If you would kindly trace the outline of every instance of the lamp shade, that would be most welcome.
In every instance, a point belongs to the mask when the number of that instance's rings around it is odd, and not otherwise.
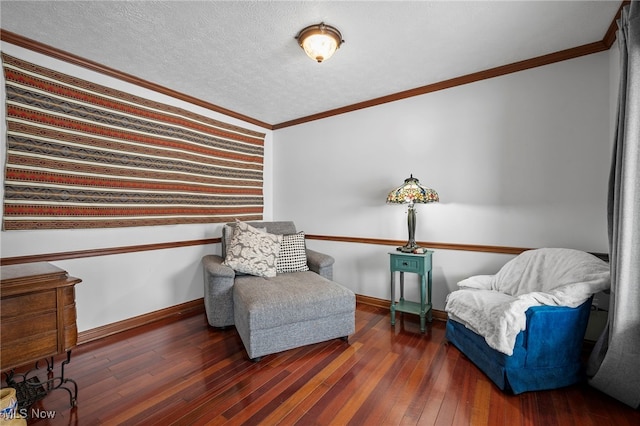
[[[300,46],[304,49],[305,53],[312,59],[319,63],[330,58],[344,41],[339,30],[337,28],[321,23],[306,27],[300,31],[296,37]]]
[[[397,188],[391,191],[387,197],[387,203],[392,204],[408,204],[412,205],[416,203],[425,203],[438,202],[439,198],[438,193],[434,190],[421,185],[419,181],[411,175],[410,178],[405,179],[404,183]]]

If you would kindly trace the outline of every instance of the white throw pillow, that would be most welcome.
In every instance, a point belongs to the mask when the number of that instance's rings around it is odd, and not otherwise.
[[[227,253],[229,249],[231,246],[231,240],[232,240],[235,228],[235,224],[233,225],[228,225],[226,224],[222,227],[224,227],[224,243],[225,248],[224,257],[226,258]],[[266,232],[266,228],[264,227],[253,227],[256,229],[262,232]]]
[[[262,232],[252,226],[237,220],[230,246],[227,251],[226,257],[223,263],[236,271],[252,275],[264,277],[276,277],[276,266],[282,240],[282,235],[278,235]]]

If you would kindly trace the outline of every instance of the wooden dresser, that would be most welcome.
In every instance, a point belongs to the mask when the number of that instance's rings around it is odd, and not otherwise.
[[[1,275],[0,294],[0,337],[1,341],[0,370],[3,372],[63,353],[68,353],[77,343],[75,292],[74,286],[82,280],[68,276],[67,271],[45,262],[0,266]]]

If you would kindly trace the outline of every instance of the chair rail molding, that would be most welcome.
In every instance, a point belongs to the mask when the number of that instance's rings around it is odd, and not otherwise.
[[[213,238],[171,242],[93,249],[7,257],[0,258],[0,265],[7,265],[38,262],[45,262],[113,255],[165,249],[171,249],[192,246],[214,244],[221,243],[221,237]],[[479,252],[516,255],[533,248],[488,245],[483,245],[418,241],[419,245],[433,249]],[[390,246],[397,246],[403,244],[407,241],[401,240],[340,236],[333,236],[306,234],[306,239],[348,243],[371,244]],[[608,253],[590,252],[594,255],[608,262]]]

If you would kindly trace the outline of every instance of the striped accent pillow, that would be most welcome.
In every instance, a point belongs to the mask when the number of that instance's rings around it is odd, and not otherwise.
[[[276,265],[276,269],[278,273],[296,272],[309,271],[306,253],[305,236],[304,232],[299,232],[295,234],[283,235],[278,259]]]

